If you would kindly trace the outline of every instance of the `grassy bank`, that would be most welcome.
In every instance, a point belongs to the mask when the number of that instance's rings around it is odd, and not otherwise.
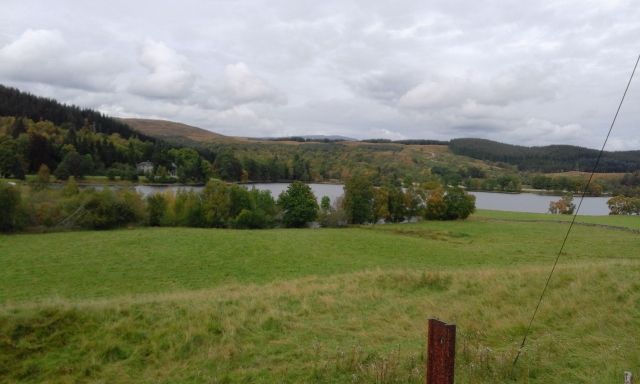
[[[576,226],[531,336],[530,342],[515,372],[510,364],[567,224],[541,221],[537,215],[482,212],[466,222],[430,222],[345,229],[244,231],[152,228],[99,232],[78,232],[0,237],[0,299],[0,382],[190,382],[195,383],[368,382],[391,383],[422,382],[426,317],[435,316],[458,324],[457,383],[501,382],[564,383],[619,382],[622,370],[640,368],[640,354],[636,342],[640,336],[640,236],[632,232],[584,225]],[[632,227],[638,223],[630,220],[624,224]]]

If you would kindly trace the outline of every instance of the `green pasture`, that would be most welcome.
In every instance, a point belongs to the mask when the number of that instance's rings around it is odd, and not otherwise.
[[[512,369],[511,363],[568,224],[558,216],[482,211],[465,221],[366,226],[344,229],[283,229],[250,231],[182,228],[135,228],[101,232],[88,231],[0,236],[0,382],[271,383],[422,383],[427,317],[438,317],[458,325],[456,382],[463,383],[610,383],[620,382],[623,370],[640,371],[640,238],[638,217],[580,217],[573,230],[519,365]]]

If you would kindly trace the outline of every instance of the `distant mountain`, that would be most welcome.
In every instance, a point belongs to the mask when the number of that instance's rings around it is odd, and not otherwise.
[[[354,141],[359,141],[356,139],[344,136],[336,135],[300,135],[299,136],[271,137],[249,138],[250,140],[267,141],[283,141],[306,142],[331,142]]]
[[[404,139],[400,140],[380,139],[365,139],[359,141],[363,142],[370,143],[383,143],[381,144],[388,143],[396,144],[413,145],[447,145],[450,143],[447,141],[436,140],[422,139]]]
[[[556,145],[527,147],[502,143],[484,139],[470,138],[452,139],[449,144],[449,148],[453,153],[487,161],[500,162],[516,165],[520,170],[527,171],[551,172],[580,171],[588,172],[592,171],[600,151],[593,149],[568,145]],[[640,169],[640,151],[628,151],[604,152],[596,172],[632,172]]]
[[[341,141],[357,141],[357,139],[352,138],[344,136],[336,135],[303,135],[302,137],[307,139],[316,140],[320,140]]]

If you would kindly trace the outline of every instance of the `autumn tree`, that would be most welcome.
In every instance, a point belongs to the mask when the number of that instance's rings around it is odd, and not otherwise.
[[[443,220],[446,216],[447,211],[447,207],[444,198],[444,188],[438,188],[430,192],[426,202],[425,213],[425,218],[432,220]]]
[[[550,202],[549,208],[549,212],[553,214],[565,214],[569,215],[574,213],[575,208],[575,204],[573,204],[573,196],[571,193],[567,193],[559,200]]]
[[[390,216],[389,211],[389,194],[386,188],[381,187],[379,188],[375,188],[373,192],[373,204],[372,217],[374,224],[380,220],[389,220]]]

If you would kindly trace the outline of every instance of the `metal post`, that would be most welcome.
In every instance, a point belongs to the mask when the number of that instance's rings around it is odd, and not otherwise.
[[[448,325],[436,319],[428,319],[428,343],[426,384],[454,384],[455,345],[456,327],[454,324]]]

